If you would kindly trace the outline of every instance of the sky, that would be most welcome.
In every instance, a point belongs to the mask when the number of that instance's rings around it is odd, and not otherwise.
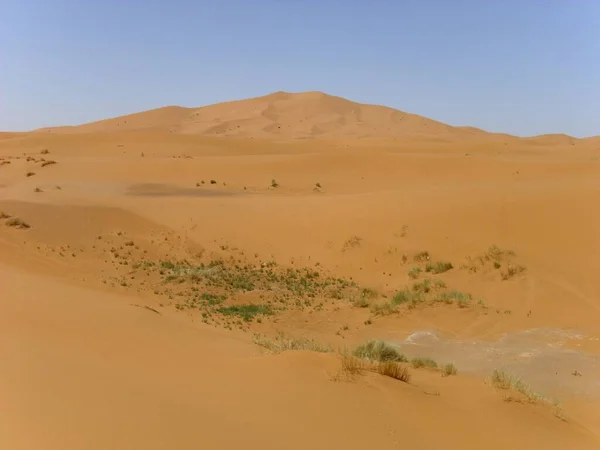
[[[385,105],[454,125],[465,125],[522,136],[561,132],[578,137],[600,135],[600,0],[106,0],[0,0],[0,130],[22,131],[47,126],[78,124],[169,105],[197,106],[264,95],[276,91],[298,92],[316,90],[361,102]]]

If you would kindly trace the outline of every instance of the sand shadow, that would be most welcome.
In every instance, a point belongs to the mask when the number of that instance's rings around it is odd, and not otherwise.
[[[156,183],[143,183],[129,186],[125,194],[133,196],[158,197],[208,197],[229,196],[238,195],[235,193],[205,187],[185,188],[171,185]]]

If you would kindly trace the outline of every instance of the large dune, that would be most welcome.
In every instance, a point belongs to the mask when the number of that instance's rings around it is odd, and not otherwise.
[[[346,99],[319,92],[292,93],[276,92],[265,96],[195,108],[186,108],[171,106],[72,127],[45,128],[37,131],[57,133],[77,133],[149,130],[208,136],[226,136],[248,138],[405,138],[410,137],[439,140],[490,139],[513,139],[508,135],[488,133],[472,127],[455,127],[420,116],[381,106],[357,103]]]
[[[600,152],[597,138],[577,140],[561,134],[522,139],[466,127],[454,127],[384,107],[359,104],[320,93],[280,94],[198,108],[170,107],[84,125],[0,135],[0,448],[20,450],[167,449],[307,449],[443,449],[600,449],[600,278],[600,209]],[[413,360],[389,363],[409,376],[379,374],[387,366],[352,351],[372,338]],[[513,377],[509,384],[491,380],[495,369]]]

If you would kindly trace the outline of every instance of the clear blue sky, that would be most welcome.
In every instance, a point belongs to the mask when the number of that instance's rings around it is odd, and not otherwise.
[[[0,0],[0,130],[25,130],[45,126],[81,123],[168,105],[196,106],[261,95],[279,90],[292,91],[318,90],[362,102],[382,104],[456,125],[468,125],[520,135],[561,132],[580,137],[600,134],[600,0],[194,0]]]

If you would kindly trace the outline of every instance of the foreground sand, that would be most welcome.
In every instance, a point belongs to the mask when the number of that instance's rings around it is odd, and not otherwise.
[[[600,448],[600,424],[594,412],[600,406],[596,355],[600,354],[600,260],[596,256],[600,250],[600,168],[597,149],[589,145],[513,143],[461,144],[424,142],[272,141],[226,139],[135,131],[122,133],[9,135],[0,141],[0,158],[11,163],[0,165],[0,210],[31,225],[23,230],[0,223],[0,338],[2,345],[0,447],[13,449],[196,448],[407,448]],[[424,305],[381,316],[342,298],[298,308],[291,303],[275,315],[230,322],[181,307],[184,283],[163,291],[158,272],[134,270],[135,261],[230,258],[259,266],[273,260],[281,268],[315,268],[377,292],[375,304],[387,301],[398,290],[429,277],[408,278],[414,255],[427,250],[432,261],[450,261],[455,268],[439,276],[447,285],[473,296],[468,306]],[[436,330],[445,342],[497,342],[500,338],[538,329],[562,330],[560,342],[548,337],[548,347],[575,351],[576,358],[557,358],[547,366],[520,356],[516,367],[540,384],[531,387],[562,402],[560,413],[552,405],[504,401],[505,395],[484,382],[489,373],[480,361],[443,353],[447,346],[411,348],[405,339],[417,331]],[[267,355],[251,341],[255,332],[309,337],[338,348],[350,348],[368,338],[385,340],[458,366],[458,376],[443,377],[436,371],[414,368],[410,384],[370,373],[335,382],[341,368],[339,356],[301,351]],[[493,245],[514,251],[513,265],[524,269],[505,281],[494,267],[464,268]],[[234,294],[225,304],[261,303],[261,298],[251,292]],[[529,343],[518,343],[521,356],[530,353]],[[57,162],[42,167],[41,158]],[[497,355],[499,369],[508,362]]]

